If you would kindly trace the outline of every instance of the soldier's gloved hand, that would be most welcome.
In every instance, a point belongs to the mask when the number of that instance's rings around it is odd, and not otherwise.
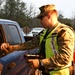
[[[12,47],[13,46],[9,45],[9,43],[2,43],[1,48],[2,51],[3,49],[6,53],[10,53],[12,51]]]
[[[34,68],[39,68],[40,62],[39,64],[39,59],[28,59],[29,62],[33,63]]]

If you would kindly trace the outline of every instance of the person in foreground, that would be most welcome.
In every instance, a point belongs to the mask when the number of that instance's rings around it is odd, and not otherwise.
[[[49,4],[47,5],[42,6],[38,9],[40,9],[40,13],[37,17],[40,21],[40,22],[45,29],[41,34],[35,37],[34,38],[34,39],[24,43],[16,45],[10,45],[7,43],[3,43],[1,46],[1,50],[4,50],[9,53],[14,51],[17,50],[29,50],[34,48],[39,47],[39,49],[38,54],[43,56],[44,57],[40,62],[39,59],[29,59],[28,61],[33,63],[34,67],[34,68],[38,68],[42,66],[47,70],[47,73],[44,72],[43,75],[70,75],[69,70],[70,65],[71,67],[73,57],[74,43],[74,32],[72,28],[67,25],[63,24],[58,21],[58,11],[56,9],[54,4]]]

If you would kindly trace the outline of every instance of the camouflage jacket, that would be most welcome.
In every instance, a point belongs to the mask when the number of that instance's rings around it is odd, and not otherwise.
[[[58,34],[58,40],[57,38],[58,46],[59,54],[58,55],[51,58],[47,58],[44,64],[47,68],[54,67],[54,68],[57,67],[61,67],[67,65],[71,60],[72,62],[73,57],[74,43],[74,33],[72,29],[70,28],[72,27],[64,27],[64,28],[59,31],[59,27],[58,29],[59,33]],[[34,37],[34,39],[29,41],[22,44],[16,45],[15,44],[14,49],[19,50],[17,49],[22,50],[26,50],[24,49],[28,50],[38,47],[39,47],[39,41],[40,43],[39,36],[35,36],[37,37]],[[65,25],[60,23],[61,27],[62,28],[62,25]]]

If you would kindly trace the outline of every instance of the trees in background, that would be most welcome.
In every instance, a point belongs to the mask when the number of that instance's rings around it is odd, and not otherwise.
[[[23,26],[27,25],[28,20],[30,20],[30,18],[31,18],[29,14],[33,13],[31,12],[33,11],[29,12],[31,11],[28,12],[26,5],[27,4],[20,0],[5,0],[5,2],[3,1],[4,2],[0,1],[0,7],[1,5],[0,12],[0,18],[8,19],[17,21],[21,26],[21,27],[25,27]],[[2,5],[3,5],[3,6],[2,7]]]
[[[73,21],[74,23],[74,18],[68,19],[70,18],[64,18],[63,14],[61,14],[63,13],[59,11],[58,19],[60,22],[73,27],[74,29],[74,24]]]
[[[0,18],[13,20],[18,22],[19,23],[21,27],[28,26],[31,28],[36,27],[40,27],[41,25],[39,20],[35,17],[38,12],[37,13],[33,5],[31,4],[29,8],[28,10],[28,8],[26,4],[26,3],[21,0],[0,0]],[[60,12],[59,11],[59,15],[58,18],[60,22],[73,26],[75,26],[73,24],[75,23],[71,22],[74,20],[72,19],[64,18],[63,14]]]

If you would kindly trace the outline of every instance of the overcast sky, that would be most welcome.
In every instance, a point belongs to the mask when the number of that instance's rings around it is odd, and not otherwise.
[[[21,0],[26,3],[27,3],[27,5],[28,7],[31,3],[33,5],[35,9],[39,10],[39,7],[46,4],[55,4],[57,9],[57,10],[62,12],[64,17],[69,18],[73,17],[73,16],[75,12],[75,0]]]

